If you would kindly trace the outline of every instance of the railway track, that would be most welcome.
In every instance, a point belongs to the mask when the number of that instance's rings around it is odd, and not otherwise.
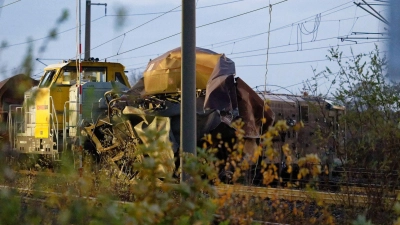
[[[266,200],[265,205],[272,200],[277,200],[283,204],[314,205],[315,207],[323,205],[333,205],[335,208],[345,206],[358,207],[362,208],[367,205],[373,203],[375,196],[368,195],[365,191],[365,187],[360,187],[342,186],[342,192],[326,192],[311,190],[299,190],[283,188],[276,188],[260,187],[237,185],[222,185],[215,186],[216,193],[220,196],[235,199],[242,199],[240,196],[254,197]],[[58,189],[52,189],[55,191],[49,191],[39,190],[35,188],[22,186],[22,188],[14,187],[9,187],[6,185],[0,185],[0,189],[14,189],[13,193],[20,197],[25,201],[46,203],[49,198],[53,196],[66,197],[76,199],[85,199],[85,201],[94,202],[98,201],[97,197],[82,196],[78,193],[58,193]],[[43,172],[22,170],[17,172],[19,178],[28,178],[34,180],[46,177],[50,180],[58,176],[62,176],[62,174],[51,172]],[[387,202],[391,201],[394,202],[400,200],[395,194],[400,193],[397,190],[393,195],[387,196],[383,201]],[[122,207],[130,207],[135,202],[127,201],[117,201],[115,203]],[[252,221],[261,224],[281,224],[261,220],[265,218],[257,218],[261,221]],[[78,172],[68,179],[79,179]],[[376,196],[376,199],[382,201],[382,196]],[[339,213],[337,215],[340,221],[343,216]]]
[[[290,201],[305,201],[314,200],[326,204],[338,204],[358,206],[363,206],[370,202],[375,198],[382,198],[381,196],[377,196],[365,194],[362,194],[362,189],[358,187],[348,187],[347,193],[329,192],[324,192],[312,190],[303,190],[285,189],[279,188],[257,187],[250,186],[228,185],[222,185],[215,187],[219,195],[233,195],[231,194],[240,195],[255,196],[260,198],[283,199]],[[400,200],[400,196],[396,195],[385,197],[388,200],[396,201]],[[396,191],[396,193],[400,193],[400,191]]]
[[[379,195],[379,189],[374,187],[341,186],[340,187],[341,192],[326,192],[314,190],[303,190],[283,188],[276,188],[262,187],[238,185],[229,185],[223,184],[215,187],[216,190],[219,195],[243,195],[274,199],[283,199],[289,201],[305,201],[314,200],[326,204],[337,204],[359,206],[363,206],[371,202],[376,198],[382,198],[383,196]],[[38,176],[55,177],[59,174],[51,172],[43,172],[24,170],[18,171],[18,173],[24,176]],[[398,201],[400,200],[400,190],[397,190],[384,196],[387,200]],[[25,188],[24,191],[28,191]]]
[[[42,197],[22,196],[21,195],[21,199],[26,202],[38,202],[42,204],[46,204],[46,199]],[[20,188],[10,187],[6,185],[0,185],[0,190],[5,189],[11,189],[15,190],[20,194],[24,193],[28,193],[32,191],[31,189],[27,188]],[[285,223],[280,223],[265,221],[255,220],[251,220],[252,223],[254,223],[266,225],[290,225]],[[46,191],[35,191],[35,192],[40,194],[43,196],[57,196],[61,197],[62,195],[61,193]],[[134,205],[130,202],[113,200],[113,202],[120,206],[132,206]],[[98,198],[92,197],[84,197],[76,195],[72,195],[71,197],[78,198],[83,198],[89,201],[95,202],[98,201]],[[216,214],[213,216],[217,219],[221,216]],[[235,218],[231,218],[231,219],[236,220]]]

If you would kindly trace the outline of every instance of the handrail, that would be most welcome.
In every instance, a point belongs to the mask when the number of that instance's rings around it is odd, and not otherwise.
[[[12,107],[19,107],[22,105],[16,104],[11,104],[9,105],[8,118],[8,123],[9,137],[9,141],[12,148],[13,150],[15,146],[13,145],[16,144],[12,142],[14,142],[13,139],[15,139],[15,135],[16,133],[12,131],[16,131],[14,129],[12,117],[12,111],[13,113]]]
[[[75,101],[66,101],[64,104],[63,121],[63,151],[66,151],[67,149],[67,136],[66,127],[67,129],[66,123],[67,125],[66,121],[67,115],[68,117],[69,115],[70,109],[67,110],[66,106],[67,104],[70,105],[72,103],[78,103]],[[73,164],[75,169],[75,158],[74,151],[72,151],[74,163]],[[68,121],[68,127],[71,128],[70,123],[72,121]],[[78,109],[74,110],[74,111],[78,112]],[[75,125],[78,126],[78,124]],[[67,114],[68,111],[68,115]]]
[[[66,109],[67,104],[70,105],[70,103],[76,103],[76,101],[67,101],[64,103],[63,120],[63,150],[65,150],[67,146],[67,139],[66,141],[67,135],[66,131],[67,127],[66,125],[67,123],[66,124],[67,120],[66,122],[67,115],[68,117],[69,115],[69,111],[70,111],[68,108],[68,115],[67,114],[67,107]],[[71,121],[68,121],[68,127],[71,127],[69,126],[70,122]]]
[[[52,124],[51,124],[55,133],[54,135],[56,136],[56,149],[58,154],[58,120],[58,119],[54,105],[53,97],[51,96],[49,96],[52,108],[51,112],[50,113]],[[56,122],[55,124],[54,122],[54,117]],[[56,123],[57,125],[55,125]]]
[[[25,120],[22,118],[22,115],[24,115],[23,111],[23,107],[21,106],[19,107],[14,108],[16,109],[16,115],[20,115],[21,116],[20,119],[21,119],[20,121],[15,121],[15,124],[17,125],[18,122],[21,124],[21,134],[22,132],[22,126]],[[17,126],[15,127],[17,133],[18,130],[18,127]],[[18,111],[20,110],[20,114],[17,113],[19,113]]]

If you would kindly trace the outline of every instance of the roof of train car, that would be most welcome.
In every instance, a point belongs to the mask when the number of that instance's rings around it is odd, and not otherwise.
[[[272,102],[281,102],[283,101],[287,103],[298,103],[300,104],[304,102],[315,101],[315,100],[320,97],[313,96],[309,96],[291,95],[285,94],[271,93],[263,94],[262,92],[258,92],[258,94],[262,99],[266,99],[271,101]],[[341,106],[336,104],[331,100],[327,99],[323,99],[323,101],[332,106],[332,109],[343,110],[345,110],[345,106]]]

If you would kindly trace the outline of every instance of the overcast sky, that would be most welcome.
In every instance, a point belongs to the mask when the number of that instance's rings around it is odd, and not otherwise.
[[[327,65],[334,71],[338,70],[333,63],[326,60],[326,56],[330,47],[340,46],[346,57],[350,56],[350,48],[356,53],[367,53],[373,50],[375,43],[385,52],[386,41],[379,39],[356,39],[357,43],[353,41],[341,41],[338,37],[346,36],[353,37],[383,37],[379,35],[351,35],[352,32],[368,32],[375,33],[386,32],[387,26],[349,0],[217,0],[197,0],[196,23],[196,45],[219,53],[223,53],[235,62],[237,75],[253,87],[264,85],[266,78],[267,89],[274,92],[299,94],[303,83],[313,76],[313,69],[320,73]],[[181,9],[179,0],[104,0],[91,3],[107,3],[107,16],[104,6],[92,6],[92,19],[91,56],[103,60],[122,62],[128,71],[142,71],[149,60],[179,46],[181,42]],[[2,79],[18,73],[29,46],[33,46],[34,58],[39,58],[41,62],[36,61],[33,74],[35,79],[39,79],[45,65],[59,62],[64,59],[72,59],[76,57],[77,36],[77,1],[67,0],[0,0],[0,42],[7,43],[8,48],[0,48],[0,74]],[[58,26],[57,21],[63,10],[69,10],[69,19]],[[329,81],[320,79],[318,83],[321,92],[327,92]],[[56,27],[58,35],[55,41],[47,38],[49,31]],[[268,40],[268,28],[271,21],[271,28],[269,44],[268,73],[266,67]],[[383,6],[373,6],[387,18],[387,9]],[[85,0],[82,0],[82,24],[85,20]],[[85,30],[83,25],[81,41],[84,47]],[[270,22],[268,4],[273,3]],[[38,51],[43,44],[47,46],[44,52]],[[379,2],[370,0],[371,4]]]

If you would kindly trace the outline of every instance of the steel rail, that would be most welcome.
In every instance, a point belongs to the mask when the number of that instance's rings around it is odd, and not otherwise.
[[[400,200],[400,197],[384,197],[371,195],[350,193],[342,193],[324,192],[312,190],[306,190],[284,189],[279,188],[257,187],[248,186],[230,185],[220,185],[215,187],[219,195],[238,195],[253,196],[262,198],[279,199],[284,199],[290,201],[306,201],[311,200],[320,201],[323,203],[332,205],[336,204],[340,204],[356,206],[363,206],[372,201],[373,199],[382,198],[393,201]]]
[[[380,187],[369,187],[347,186],[340,186],[340,192],[326,192],[315,190],[280,188],[262,187],[239,185],[234,185],[222,184],[215,187],[216,192],[219,196],[228,195],[240,195],[274,199],[283,199],[289,201],[315,201],[333,205],[337,204],[357,206],[364,206],[369,203],[370,203],[375,199],[384,198],[388,201],[400,201],[400,190],[386,192],[385,196],[378,195]],[[22,170],[17,173],[30,176],[44,175],[48,177],[55,177],[61,174],[56,173]],[[14,188],[21,192],[34,192],[46,194],[48,192],[39,191],[27,188]],[[7,187],[3,185],[0,189]],[[173,185],[172,183],[167,185]],[[51,194],[55,194],[52,191]]]

